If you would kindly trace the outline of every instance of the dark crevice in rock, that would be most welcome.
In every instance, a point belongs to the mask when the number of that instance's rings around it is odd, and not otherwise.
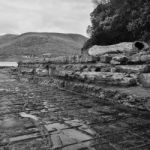
[[[144,48],[144,44],[141,42],[135,42],[135,47],[139,49],[137,50],[142,50]]]

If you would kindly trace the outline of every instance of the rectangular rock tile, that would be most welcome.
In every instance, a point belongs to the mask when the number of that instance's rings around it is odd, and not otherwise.
[[[93,145],[91,141],[87,142],[85,142],[72,145],[64,147],[62,150],[97,150],[91,145]]]
[[[91,150],[89,149],[82,144],[74,144],[76,145],[69,146],[62,149],[63,150],[81,150],[79,149],[83,150],[81,149],[86,150]]]
[[[53,143],[53,148],[55,148],[62,147],[62,143],[60,138],[58,134],[53,134],[52,136],[51,134],[52,145]]]
[[[35,139],[33,138],[37,138],[41,135],[39,135],[36,133],[34,134],[24,135],[10,138],[9,140],[11,143],[18,142],[26,140]]]
[[[148,65],[125,65],[123,66],[122,64],[121,66],[117,66],[116,69],[117,72],[134,73],[145,73],[149,72],[150,68],[150,66]]]
[[[57,130],[55,129],[50,125],[45,125],[45,129],[46,128],[48,132],[52,132]]]
[[[77,140],[73,139],[75,138],[70,138],[70,137],[62,133],[59,134],[59,135],[62,142],[63,146],[77,143]]]
[[[92,138],[92,137],[77,130],[73,129],[66,129],[68,130],[64,130],[63,133],[71,138],[75,139],[79,142],[81,142],[87,140],[91,140]]]
[[[77,127],[82,125],[81,122],[72,120],[68,120],[70,121],[65,121],[66,124],[68,124],[72,127]]]
[[[45,125],[45,128],[50,132],[51,131],[62,130],[67,128],[69,127],[63,124],[58,123],[55,123],[51,124]]]
[[[92,136],[95,136],[96,134],[97,133],[93,130],[89,128],[85,128],[81,126],[82,127],[77,128],[83,131]]]

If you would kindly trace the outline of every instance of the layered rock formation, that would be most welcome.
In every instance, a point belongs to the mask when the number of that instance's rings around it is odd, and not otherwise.
[[[147,104],[149,100],[146,96],[150,98],[150,94],[144,88],[150,87],[150,50],[148,44],[139,41],[132,43],[123,43],[116,46],[111,46],[95,48],[95,46],[89,50],[89,56],[85,55],[77,56],[58,57],[35,61],[19,62],[18,70],[20,75],[32,76],[32,80],[39,81],[46,80],[42,83],[50,83],[50,85],[56,86],[60,88],[64,88],[81,94],[90,95],[98,97],[102,100],[113,103],[122,104],[131,108],[141,109],[144,110],[148,110]],[[144,95],[140,95],[141,92]]]

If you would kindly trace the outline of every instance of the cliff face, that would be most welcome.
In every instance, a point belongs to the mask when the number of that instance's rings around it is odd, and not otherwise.
[[[142,47],[141,49],[135,45],[137,43],[133,43],[133,47],[130,51],[124,50],[119,51],[119,49],[110,52],[110,51],[96,55],[91,56],[83,55],[81,56],[77,55],[65,57],[48,58],[43,60],[23,62],[19,63],[18,71],[20,76],[25,79],[42,84],[47,84],[52,86],[56,86],[67,90],[76,92],[80,94],[98,97],[100,101],[104,101],[106,103],[111,103],[116,104],[116,106],[126,107],[130,109],[135,109],[141,111],[148,111],[150,110],[148,97],[150,97],[149,90],[144,87],[150,88],[150,52],[149,47]]]

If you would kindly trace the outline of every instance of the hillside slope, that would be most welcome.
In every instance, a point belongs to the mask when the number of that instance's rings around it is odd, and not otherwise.
[[[82,47],[87,38],[81,35],[77,34],[72,34],[52,33],[23,33],[25,34],[17,35],[5,35],[0,37],[0,56],[3,57],[18,56],[28,55],[41,56],[41,55],[46,53],[50,53],[55,56],[66,55],[79,54]]]
[[[13,40],[17,37],[17,35],[11,34],[6,34],[1,36],[0,37],[0,45],[3,44],[5,44]]]

